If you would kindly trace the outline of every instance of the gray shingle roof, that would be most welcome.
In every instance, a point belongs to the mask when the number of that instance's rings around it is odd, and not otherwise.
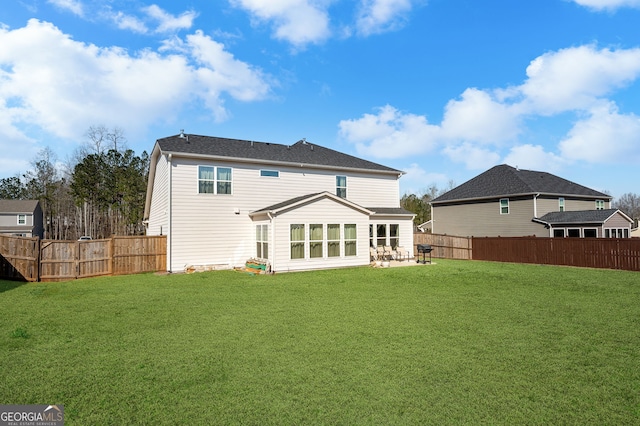
[[[179,135],[158,139],[157,143],[163,152],[169,152],[241,159],[260,160],[272,162],[289,163],[296,166],[302,165],[324,166],[336,168],[369,170],[401,174],[401,171],[346,154],[311,143],[302,140],[290,145],[206,136],[194,135],[190,134],[183,138]]]
[[[472,199],[487,198],[541,193],[545,194],[586,197],[595,197],[610,200],[611,196],[567,180],[549,173],[529,170],[522,170],[506,165],[499,165],[492,168],[438,197],[431,202],[435,204],[443,202]]]
[[[414,215],[416,214],[403,208],[395,208],[373,207],[367,207],[369,208],[367,209],[372,211],[376,214],[383,215]]]
[[[0,213],[33,213],[39,201],[35,200],[12,200],[0,199]]]
[[[617,212],[617,209],[607,209],[603,210],[591,210],[575,211],[553,212],[548,213],[538,219],[541,221],[552,225],[557,224],[601,224],[603,223]]]

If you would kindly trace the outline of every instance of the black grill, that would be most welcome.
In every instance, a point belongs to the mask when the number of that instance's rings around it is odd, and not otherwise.
[[[418,244],[417,247],[418,254],[422,254],[422,263],[425,264],[426,262],[426,254],[429,254],[429,263],[431,263],[431,253],[433,249],[431,245],[427,244]],[[416,257],[416,262],[420,264],[420,258],[418,257],[420,256]]]

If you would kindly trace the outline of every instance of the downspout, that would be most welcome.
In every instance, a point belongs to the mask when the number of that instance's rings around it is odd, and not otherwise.
[[[533,199],[534,207],[534,218],[538,218],[537,209],[537,199],[540,195],[540,193],[536,193],[538,194],[535,194]]]
[[[167,244],[167,268],[168,272],[172,272],[172,212],[172,155],[170,152],[167,157],[169,170],[168,177],[168,194],[169,192],[168,201],[168,221]]]
[[[269,246],[271,253],[271,272],[275,272],[276,257],[275,255],[276,251],[275,246],[275,218],[270,211],[266,213],[269,218],[271,223],[270,241]]]

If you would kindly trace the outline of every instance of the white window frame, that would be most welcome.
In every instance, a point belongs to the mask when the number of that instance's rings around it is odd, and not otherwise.
[[[553,237],[556,238],[565,238],[567,233],[565,228],[553,228]],[[562,236],[556,236],[555,233],[557,231],[562,231]]]
[[[565,236],[566,235],[568,238],[582,238],[582,235],[581,228],[567,228]],[[571,236],[571,231],[577,231],[578,234],[577,237],[575,236]]]
[[[308,227],[309,254],[309,258],[312,259],[324,258],[324,247],[325,235],[324,224],[315,223],[311,223]],[[321,234],[320,239],[312,239],[312,229],[319,229],[321,230]],[[320,246],[319,255],[317,254],[314,255],[314,251],[312,245],[317,245],[318,243]]]
[[[200,194],[223,195],[233,195],[233,167],[220,166],[198,165],[197,168],[197,193]],[[206,168],[213,171],[213,179],[201,179],[201,170]],[[212,183],[213,187],[213,192],[205,192],[201,191],[201,182],[208,182]],[[221,170],[229,170],[230,179],[220,179],[218,175]],[[219,184],[229,183],[230,192],[228,193],[219,191]]]
[[[605,205],[605,201],[603,200],[595,200],[595,209],[598,210],[604,210]]]
[[[307,244],[305,240],[306,234],[307,236],[306,229],[306,225],[302,223],[292,223],[289,227],[290,230],[289,235],[290,256],[289,256],[291,260],[306,260],[307,252],[306,248]],[[301,240],[294,240],[290,237],[292,237],[292,228],[295,226],[302,226],[303,231]],[[292,257],[292,250],[294,244],[298,245],[302,243],[303,250],[302,257]]]
[[[585,238],[597,238],[598,236],[598,230],[597,228],[593,228],[589,227],[591,228],[583,228],[582,231],[582,237]],[[587,237],[586,235],[586,231],[593,231],[595,232],[595,236],[591,237]]]
[[[256,227],[256,257],[260,259],[269,259],[269,224],[257,224]]]
[[[629,228],[605,228],[604,230],[605,234],[605,238],[629,238]]]
[[[500,209],[500,213],[501,215],[505,214],[509,214],[509,198],[501,198],[499,202]],[[506,206],[503,205],[503,202],[506,201]],[[502,210],[506,208],[506,212],[505,212]]]
[[[279,172],[278,170],[266,169],[261,169],[260,171],[260,175],[261,177],[272,178],[279,178]]]
[[[25,214],[18,214],[17,217],[17,224],[20,225],[27,225],[27,215]]]
[[[562,212],[566,211],[565,210],[565,199],[562,197],[561,196],[558,200],[559,211]]]
[[[357,256],[358,252],[357,224],[353,224],[349,223],[343,225],[343,239],[344,257],[353,257]],[[347,231],[346,231],[348,226],[353,226],[355,229],[355,238],[347,238]],[[355,249],[355,253],[351,254],[348,254],[347,249],[347,243],[354,243]]]
[[[337,175],[336,178],[336,194],[337,196],[342,198],[347,199],[347,176],[345,175]],[[344,185],[340,185],[340,180],[344,178]]]
[[[327,244],[327,257],[341,257],[341,245],[342,247],[341,240],[342,235],[341,224],[329,223],[327,226],[326,238]],[[329,232],[330,227],[337,227],[338,235],[337,239],[330,239]],[[337,254],[332,254],[330,249],[331,245],[337,245]]]

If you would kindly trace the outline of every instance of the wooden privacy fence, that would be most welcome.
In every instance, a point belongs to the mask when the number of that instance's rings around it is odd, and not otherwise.
[[[33,281],[58,281],[106,275],[117,275],[166,270],[166,236],[115,236],[109,239],[76,241],[56,240],[40,240],[36,238],[29,238],[0,235],[0,278]]]
[[[39,268],[39,238],[16,237],[0,234],[0,279],[27,281],[37,281]]]
[[[460,259],[468,260],[472,258],[472,242],[471,238],[465,237],[459,237],[426,233],[414,233],[414,253],[417,253],[417,244],[429,244],[433,249],[431,256],[437,258]]]
[[[511,238],[499,237],[474,237],[472,242],[473,248],[473,259],[478,260],[559,265],[640,271],[640,239],[635,238],[619,239],[591,238],[557,238],[535,237],[515,237]]]

